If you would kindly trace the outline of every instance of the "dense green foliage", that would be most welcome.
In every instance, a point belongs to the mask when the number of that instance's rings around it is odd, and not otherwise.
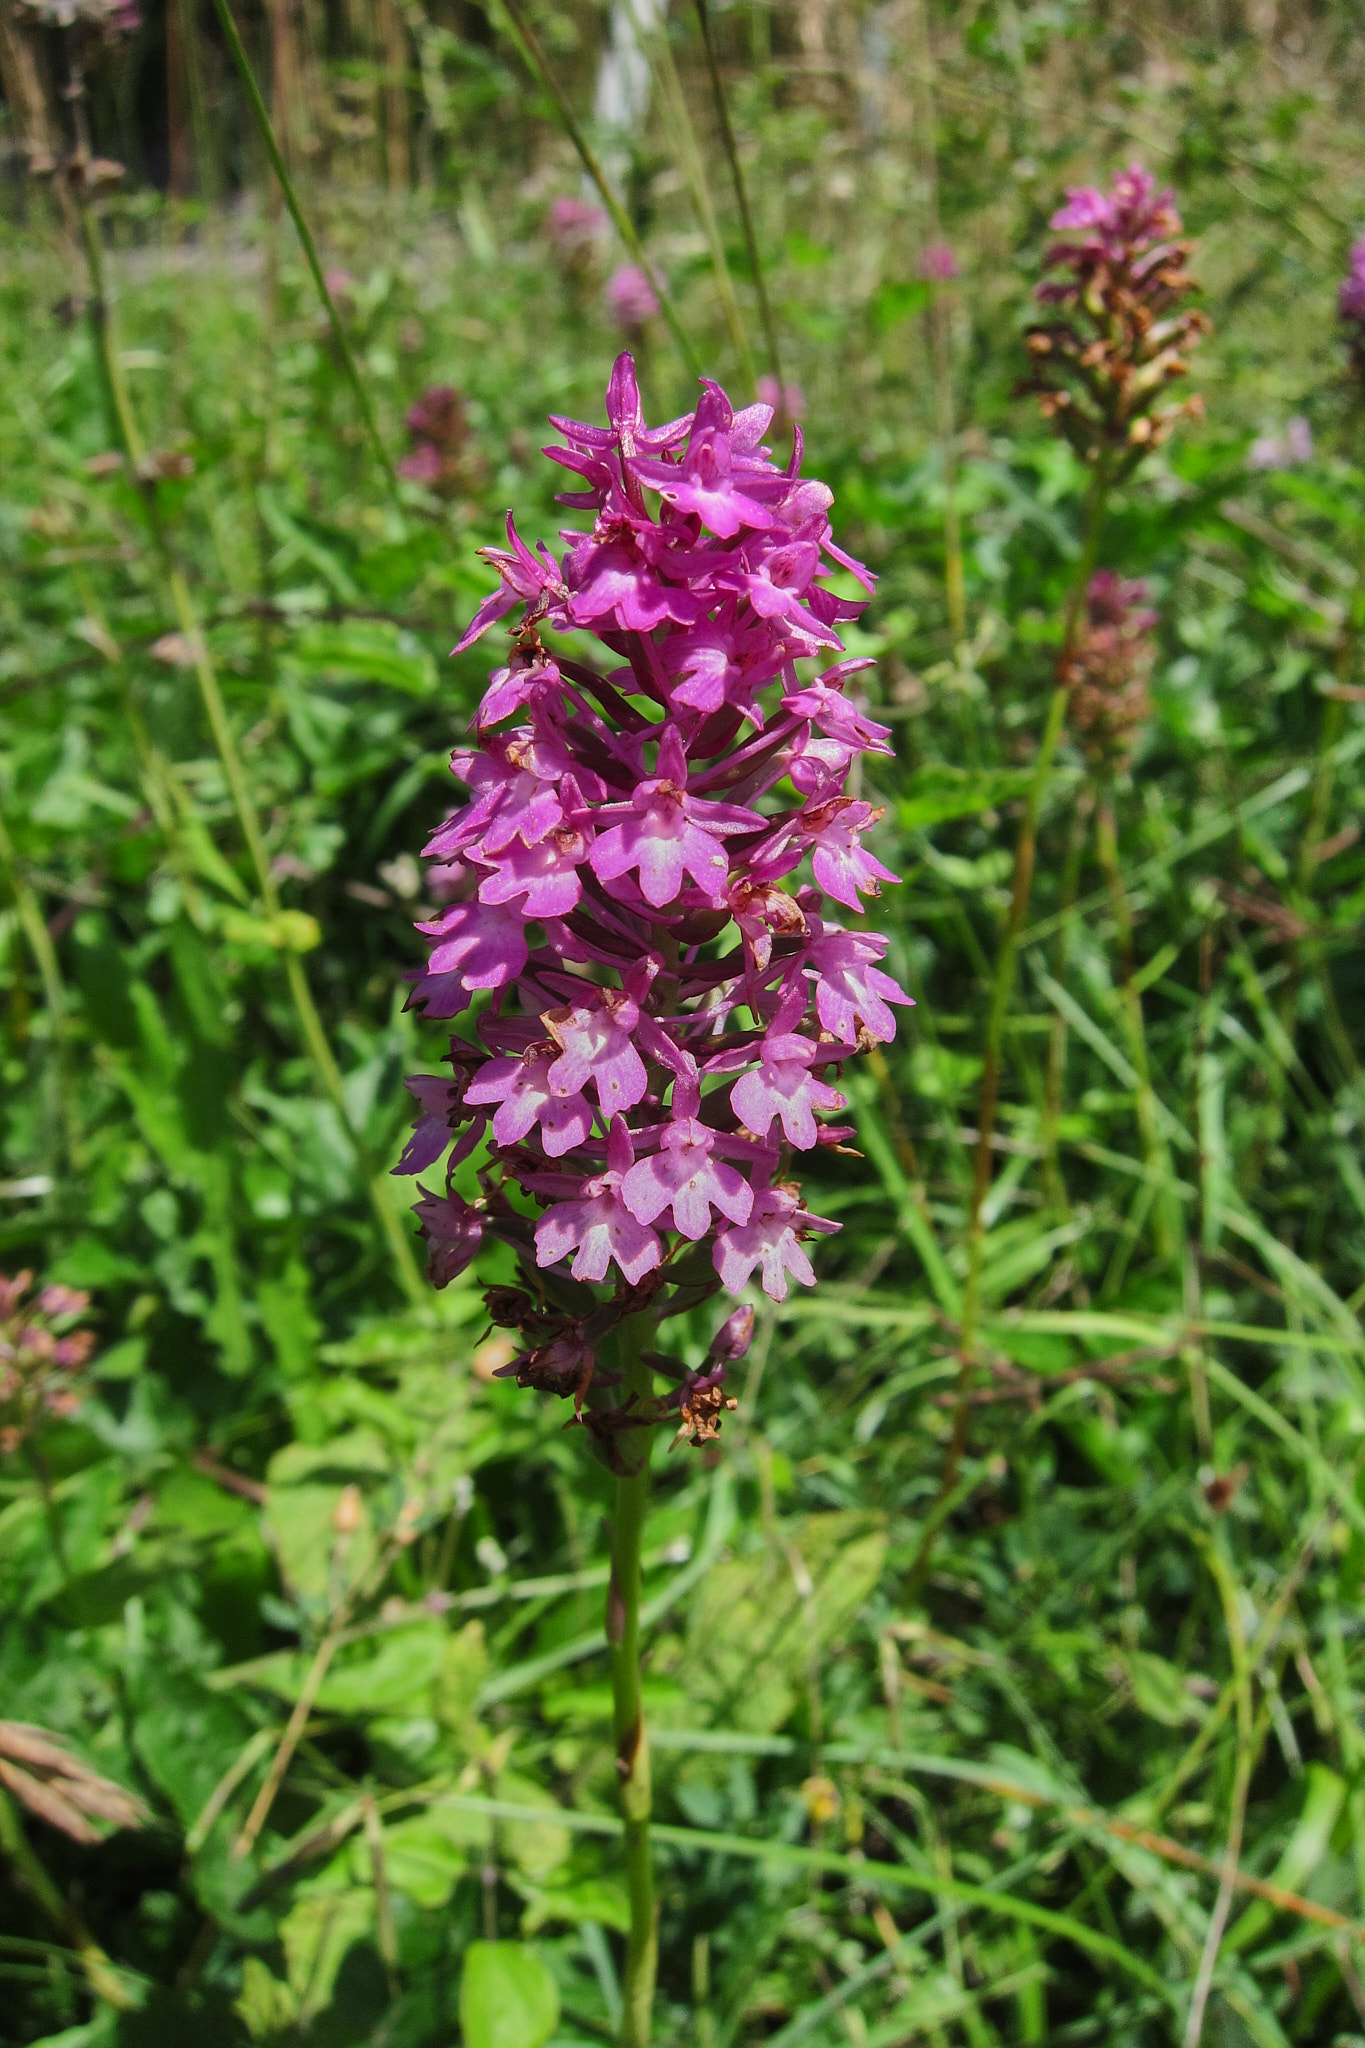
[[[844,1225],[817,1253],[821,1285],[761,1314],[718,1455],[659,1449],[646,1582],[662,1912],[661,2044],[1178,2044],[1205,1953],[1215,1966],[1203,2038],[1227,2048],[1365,2037],[1365,1752],[1360,1602],[1365,1566],[1365,1175],[1361,1162],[1365,868],[1355,795],[1365,730],[1353,661],[1364,543],[1358,413],[1332,301],[1355,221],[1337,214],[1352,66],[1329,30],[1300,58],[1235,41],[1175,63],[1046,9],[934,23],[940,69],[883,67],[879,99],[776,64],[734,79],[787,362],[805,390],[809,470],[834,486],[836,534],[882,577],[852,648],[879,657],[868,695],[898,743],[864,788],[886,807],[877,850],[905,879],[873,911],[918,1007],[849,1080],[859,1148],[813,1169],[811,1205]],[[103,229],[123,366],[148,447],[164,452],[159,549],[114,441],[78,260],[41,192],[6,241],[0,296],[0,1267],[91,1290],[98,1349],[82,1407],[0,1461],[0,1712],[49,1731],[145,1803],[147,1822],[82,1847],[0,1790],[0,2042],[300,2044],[536,2048],[610,2039],[622,1912],[601,1617],[609,1480],[559,1406],[499,1382],[478,1282],[506,1277],[497,1252],[439,1297],[405,1283],[366,1182],[396,1157],[410,1114],[402,1073],[439,1068],[442,1037],[402,1012],[424,838],[452,797],[447,767],[491,657],[445,653],[490,581],[475,554],[512,505],[528,538],[555,533],[554,474],[538,453],[547,410],[595,417],[613,349],[596,286],[555,270],[542,216],[577,175],[552,133],[525,120],[511,160],[442,194],[308,202],[387,446],[401,453],[404,407],[434,381],[465,394],[471,442],[453,501],[387,490],[294,242],[251,204],[187,222],[148,197],[109,201]],[[1148,581],[1162,621],[1151,720],[1112,791],[1067,741],[1051,782],[1013,1011],[965,1449],[951,1450],[981,1025],[1008,892],[1019,804],[1051,687],[1085,478],[1015,385],[1031,289],[1060,187],[1139,150],[1178,184],[1215,333],[1193,365],[1207,407],[1113,504],[1100,560]],[[657,136],[634,194],[699,353],[741,395],[704,250]],[[956,413],[968,631],[955,647],[944,611],[944,420],[916,258],[938,210],[965,272],[942,300]],[[204,704],[171,566],[184,565],[281,903],[263,901]],[[306,977],[342,1076],[335,1098],[307,1044],[289,969]],[[1252,470],[1249,443],[1308,419],[1311,459]],[[656,413],[689,401],[662,332],[643,365]],[[1218,1895],[1223,1858],[1280,1896]],[[711,1303],[682,1340],[697,1360],[718,1317]],[[1048,1144],[1048,1070],[1065,1084]]]

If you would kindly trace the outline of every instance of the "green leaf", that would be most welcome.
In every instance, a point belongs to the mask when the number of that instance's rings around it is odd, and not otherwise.
[[[992,809],[1022,794],[1029,783],[1030,771],[1021,768],[971,772],[940,764],[923,768],[909,779],[908,788],[895,807],[898,821],[904,829],[913,830]]]
[[[477,1941],[467,1948],[459,1995],[459,2017],[466,2048],[543,2048],[559,2019],[559,1996],[553,1977],[536,1952],[523,1943]]]
[[[436,666],[431,654],[413,634],[385,622],[350,620],[337,625],[314,623],[291,649],[293,659],[306,671],[339,680],[380,683],[412,696],[423,697],[433,694],[437,681]]]

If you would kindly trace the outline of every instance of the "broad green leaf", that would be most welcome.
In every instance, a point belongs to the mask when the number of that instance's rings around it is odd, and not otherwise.
[[[350,620],[338,625],[314,623],[292,644],[290,658],[306,671],[343,680],[380,683],[414,696],[428,696],[436,689],[436,665],[430,653],[412,633],[381,621]]]
[[[896,804],[896,817],[903,830],[920,830],[946,821],[991,810],[1023,793],[1030,779],[1028,769],[967,771],[939,763],[922,769],[908,779],[908,785]]]
[[[476,1941],[466,1951],[459,1993],[459,2015],[465,2048],[543,2048],[559,2019],[559,1995],[552,1975],[535,1951],[520,1942]]]

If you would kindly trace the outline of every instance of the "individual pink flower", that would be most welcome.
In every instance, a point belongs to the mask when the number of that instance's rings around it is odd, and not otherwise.
[[[797,1032],[773,1028],[761,1042],[759,1066],[741,1076],[730,1092],[730,1103],[746,1129],[762,1140],[768,1139],[774,1118],[779,1121],[786,1140],[798,1150],[810,1149],[819,1141],[815,1113],[845,1108],[846,1098],[811,1072],[813,1063],[829,1063],[836,1048],[822,1048]]]
[[[642,1223],[650,1223],[670,1209],[674,1225],[686,1238],[696,1241],[710,1229],[712,1206],[735,1223],[747,1221],[753,1202],[752,1190],[737,1170],[714,1157],[715,1132],[692,1116],[672,1122],[663,1134],[660,1151],[632,1166],[622,1182],[622,1196],[631,1211]]]
[[[722,1231],[717,1239],[713,1256],[716,1270],[728,1292],[739,1293],[757,1266],[761,1271],[763,1288],[778,1303],[786,1299],[788,1273],[806,1287],[815,1284],[815,1273],[801,1242],[802,1231],[827,1231],[835,1227],[802,1211],[798,1192],[789,1186],[775,1186],[757,1192],[751,1213],[745,1224]]]
[[[536,1226],[536,1259],[541,1266],[552,1266],[577,1251],[571,1271],[575,1280],[602,1282],[614,1260],[628,1283],[635,1286],[662,1263],[662,1247],[657,1233],[640,1220],[624,1198],[623,1184],[633,1170],[631,1141],[627,1127],[619,1117],[614,1120],[607,1146],[607,1170],[586,1180],[580,1198],[553,1206]]]

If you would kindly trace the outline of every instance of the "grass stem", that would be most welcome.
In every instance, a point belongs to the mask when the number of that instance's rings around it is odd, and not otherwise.
[[[695,0],[719,131],[730,171],[764,335],[770,371],[779,392],[779,412],[784,411],[784,389],[778,331],[768,290],[748,192],[717,55],[708,0]]]
[[[701,364],[687,335],[663,277],[647,255],[629,215],[616,194],[586,136],[540,42],[521,7],[520,0],[500,0],[523,47],[531,70],[550,94],[566,132],[628,252],[648,277],[663,318],[691,375],[700,376]]]
[[[98,220],[87,199],[79,201],[82,234],[90,274],[92,331],[114,429],[142,502],[148,528],[181,636],[189,650],[203,708],[218,754],[267,918],[277,919],[283,906],[241,754],[223,699],[212,657],[185,576],[177,561],[156,494],[156,479],[148,473],[146,447],[124,378],[109,303]],[[370,1153],[348,1110],[342,1077],[311,992],[299,953],[285,946],[283,950],[285,975],[307,1053],[354,1151],[373,1208],[406,1294],[418,1306],[428,1299],[410,1237],[397,1212],[388,1179]]]
[[[291,216],[367,434],[395,501],[401,503],[400,482],[381,435],[368,393],[360,377],[351,347],[320,261],[317,248],[298,199],[296,187],[277,140],[271,119],[228,1],[214,0],[214,7],[251,108],[253,119]]]

